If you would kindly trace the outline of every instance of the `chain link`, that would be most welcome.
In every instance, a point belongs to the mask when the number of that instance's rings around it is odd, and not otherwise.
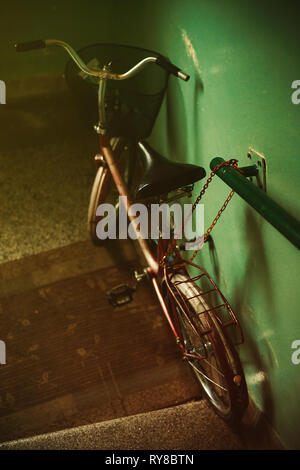
[[[216,166],[211,173],[194,203],[192,207],[192,214],[199,203],[216,173],[222,166],[230,166],[235,168],[239,170],[237,164],[238,160],[234,159],[230,159],[232,160],[225,161]],[[234,194],[234,190],[231,191],[209,227],[204,235],[204,243],[207,242],[208,237],[225,209],[230,201]],[[173,239],[170,244],[165,255],[160,261],[160,265],[163,265],[168,257],[170,256],[174,248],[176,243],[176,239]],[[200,248],[195,250],[189,261],[193,261],[198,252],[199,252]]]

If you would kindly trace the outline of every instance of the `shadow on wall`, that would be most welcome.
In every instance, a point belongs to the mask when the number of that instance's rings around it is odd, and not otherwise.
[[[268,305],[266,314],[272,315],[275,308],[273,297],[273,289],[270,280],[270,269],[268,265],[262,233],[262,218],[256,215],[250,207],[247,207],[245,211],[245,230],[247,234],[248,255],[244,273],[236,287],[230,303],[233,309],[241,323],[245,339],[245,342],[240,351],[241,355],[244,356],[243,367],[249,371],[247,379],[252,382],[257,391],[256,395],[261,397],[261,409],[268,416],[268,420],[273,424],[274,408],[271,386],[268,376],[266,375],[266,371],[271,371],[276,365],[276,360],[272,346],[269,342],[268,338],[263,336],[265,332],[261,330],[251,308],[251,297],[257,289],[262,290]],[[208,245],[213,277],[217,285],[221,283],[220,269],[220,265],[217,248],[211,235],[208,239]],[[240,340],[233,327],[228,332],[233,342]],[[274,325],[273,315],[272,317],[272,324]],[[213,298],[213,302],[216,302],[216,298]]]
[[[271,315],[275,307],[273,302],[274,294],[271,279],[271,275],[265,250],[264,241],[262,234],[262,227],[264,222],[262,217],[256,215],[253,210],[247,205],[245,212],[245,221],[244,226],[247,239],[248,253],[247,263],[246,261],[244,275],[236,289],[235,296],[235,306],[240,312],[244,303],[251,295],[249,289],[257,288],[257,285],[263,292],[269,306],[268,311]]]
[[[201,123],[199,118],[200,114],[200,109],[199,105],[204,89],[203,81],[195,74],[194,92],[192,100],[189,102],[193,103],[190,108],[186,109],[185,107],[181,85],[177,80],[170,80],[167,91],[166,102],[167,135],[169,151],[169,155],[174,159],[184,162],[190,161],[186,154],[192,151],[190,139],[188,142],[187,123],[192,116],[194,134],[192,139],[193,147],[193,160],[196,164],[200,164],[203,159],[201,150],[200,127]]]
[[[198,75],[195,75],[194,94],[194,99],[193,101],[194,105],[193,112],[194,119],[193,117],[194,129],[194,159],[195,163],[199,163],[199,162],[204,160],[203,156],[203,152],[201,150],[201,144],[202,144],[200,136],[201,136],[201,123],[199,118],[200,116],[200,108],[199,104],[204,91],[204,85],[201,79]]]
[[[215,244],[212,236],[210,235],[209,235],[207,240],[211,264],[213,271],[213,278],[218,286],[219,282],[220,284],[220,273],[219,260]]]
[[[187,142],[187,136],[186,113],[182,92],[179,84],[177,80],[169,80],[166,99],[167,140],[168,144],[168,159],[186,162]]]
[[[245,211],[245,229],[247,236],[248,252],[248,256],[243,277],[241,277],[240,283],[236,285],[235,292],[232,303],[234,311],[241,315],[241,320],[245,338],[245,343],[244,347],[247,352],[247,359],[243,363],[244,367],[251,367],[253,372],[249,376],[249,380],[253,380],[253,385],[259,388],[259,395],[262,401],[262,409],[272,424],[274,413],[274,409],[271,386],[265,371],[271,371],[274,367],[276,360],[272,347],[267,338],[262,336],[264,334],[259,326],[251,309],[248,305],[251,304],[251,297],[258,288],[263,291],[268,307],[264,313],[271,315],[275,308],[273,300],[273,290],[270,278],[270,269],[268,265],[262,233],[263,218],[257,216],[249,206]],[[252,334],[257,331],[257,335]]]

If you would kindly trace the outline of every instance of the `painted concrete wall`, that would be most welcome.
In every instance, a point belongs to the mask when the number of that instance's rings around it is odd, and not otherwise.
[[[154,49],[166,55],[191,75],[190,82],[184,83],[171,78],[168,93],[155,127],[151,140],[158,150],[173,159],[201,164],[209,172],[209,162],[216,156],[239,159],[242,164],[248,164],[246,156],[250,146],[266,156],[268,167],[267,181],[268,194],[295,216],[299,216],[300,105],[294,105],[291,100],[291,82],[300,78],[299,35],[294,2],[287,2],[283,7],[273,1],[203,0],[124,0],[73,2],[69,1],[42,3],[31,0],[25,3],[20,2],[18,18],[14,18],[12,6],[7,5],[1,30],[0,52],[1,60],[0,78],[7,82],[9,97],[9,84],[11,80],[36,74],[61,73],[65,59],[63,52],[32,52],[22,56],[14,53],[10,47],[17,41],[53,37],[68,41],[78,48],[94,42],[119,42]],[[213,232],[215,247],[213,254],[205,247],[198,258],[219,284],[241,320],[247,342],[239,349],[246,373],[249,390],[257,405],[264,411],[287,448],[300,448],[300,407],[298,402],[300,394],[300,366],[292,363],[292,342],[300,339],[299,300],[299,251],[241,200],[236,195]],[[207,226],[230,190],[220,181],[215,180],[205,196],[205,217]]]

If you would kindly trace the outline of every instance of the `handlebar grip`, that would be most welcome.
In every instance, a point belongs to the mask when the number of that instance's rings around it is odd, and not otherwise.
[[[44,40],[37,40],[35,41],[27,42],[15,44],[16,53],[17,52],[23,52],[31,50],[45,48],[46,46],[46,44]]]
[[[190,76],[186,74],[176,66],[162,57],[158,57],[156,62],[159,65],[163,68],[168,72],[171,73],[177,77],[183,79],[181,80],[188,81],[190,77]]]

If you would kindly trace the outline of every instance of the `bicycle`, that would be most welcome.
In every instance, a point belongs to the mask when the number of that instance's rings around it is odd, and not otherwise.
[[[241,328],[228,302],[207,272],[201,267],[183,257],[173,232],[168,240],[160,236],[152,240],[142,237],[135,217],[130,210],[134,201],[142,201],[149,205],[155,202],[170,201],[170,193],[177,190],[176,197],[190,195],[194,183],[205,177],[205,171],[201,166],[171,162],[154,150],[144,139],[149,136],[166,90],[170,73],[186,82],[190,77],[161,55],[144,49],[108,44],[89,46],[78,53],[67,43],[56,40],[43,40],[19,44],[15,47],[19,52],[40,48],[56,46],[64,48],[72,59],[67,65],[65,75],[69,86],[77,98],[83,93],[84,98],[81,102],[83,114],[92,125],[98,112],[98,122],[94,127],[99,137],[100,153],[96,155],[97,172],[91,195],[88,216],[88,226],[91,238],[94,244],[104,243],[97,235],[97,226],[102,217],[96,214],[99,206],[110,201],[118,212],[119,196],[124,197],[126,213],[134,228],[136,239],[144,258],[146,266],[141,274],[136,274],[137,281],[145,277],[151,281],[163,312],[185,360],[191,367],[202,389],[203,394],[215,411],[226,421],[233,422],[241,419],[248,404],[247,387],[242,367],[233,343],[226,329],[232,325],[240,334],[241,339],[237,344],[243,341]],[[131,299],[131,290],[126,286],[119,286],[110,292],[110,299],[114,305],[120,305]],[[197,274],[192,276],[190,270]]]

